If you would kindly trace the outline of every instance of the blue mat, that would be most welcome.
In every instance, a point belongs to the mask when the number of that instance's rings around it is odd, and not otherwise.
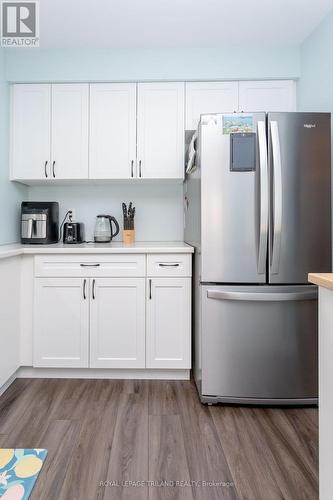
[[[0,500],[27,500],[30,495],[47,455],[47,449],[0,449]]]

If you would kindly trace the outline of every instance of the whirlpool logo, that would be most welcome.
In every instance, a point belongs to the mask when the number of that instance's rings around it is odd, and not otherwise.
[[[316,128],[316,124],[311,124],[305,123],[303,126],[308,129]]]

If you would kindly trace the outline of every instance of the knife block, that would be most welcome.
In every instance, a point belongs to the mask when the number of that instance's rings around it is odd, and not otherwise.
[[[123,243],[126,244],[133,244],[135,241],[135,230],[123,230]]]

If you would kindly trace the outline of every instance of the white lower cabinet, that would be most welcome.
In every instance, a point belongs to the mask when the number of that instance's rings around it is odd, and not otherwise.
[[[112,267],[106,265],[106,257],[92,261],[90,256],[81,257],[82,261],[73,263],[70,256],[57,256],[57,271],[51,256],[46,265],[46,257],[35,256],[34,329],[33,366],[47,368],[162,369],[191,369],[191,284],[190,255],[172,254],[134,255],[129,262],[130,268],[124,270],[124,255],[120,261],[113,256]],[[146,277],[146,261],[150,276]],[[133,262],[143,264],[133,266]],[[79,266],[80,271],[72,266]],[[123,271],[124,276],[118,276]]]
[[[146,343],[146,364],[147,368],[160,368],[189,369],[191,364],[190,356],[191,348],[191,278],[172,278],[159,277],[148,279],[147,286],[147,305],[146,312],[147,316]]]
[[[92,281],[91,305],[90,314],[90,366],[94,368],[145,368],[145,278],[101,278]]]
[[[19,368],[20,334],[20,316],[17,310],[17,306],[20,301],[20,286],[21,258],[18,256],[13,258],[0,260],[0,281],[2,285],[0,288],[0,378],[0,394],[2,387],[15,372]]]
[[[33,366],[38,367],[64,367],[77,368],[88,367],[89,343],[89,294],[87,280],[79,278],[37,278],[35,283],[34,328],[34,347]]]

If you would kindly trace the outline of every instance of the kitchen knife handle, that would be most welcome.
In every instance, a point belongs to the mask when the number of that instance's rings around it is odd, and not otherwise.
[[[83,297],[85,301],[86,299],[86,281],[88,280],[84,279],[83,286]]]
[[[54,159],[52,165],[52,170],[53,178],[54,178],[56,177],[55,172],[55,165],[56,161]]]
[[[44,169],[45,177],[48,178],[47,168],[48,160],[46,160],[44,165]]]
[[[135,177],[134,176],[134,160],[132,160],[131,163],[131,178]]]
[[[99,263],[95,264],[85,264],[81,263],[80,266],[83,267],[99,267],[100,265]]]
[[[139,161],[139,176],[141,179],[142,175],[142,163],[140,159]]]
[[[153,299],[152,298],[152,281],[153,280],[149,279],[149,300]]]
[[[95,292],[95,279],[93,279],[92,288],[92,297],[94,301],[96,297]]]

